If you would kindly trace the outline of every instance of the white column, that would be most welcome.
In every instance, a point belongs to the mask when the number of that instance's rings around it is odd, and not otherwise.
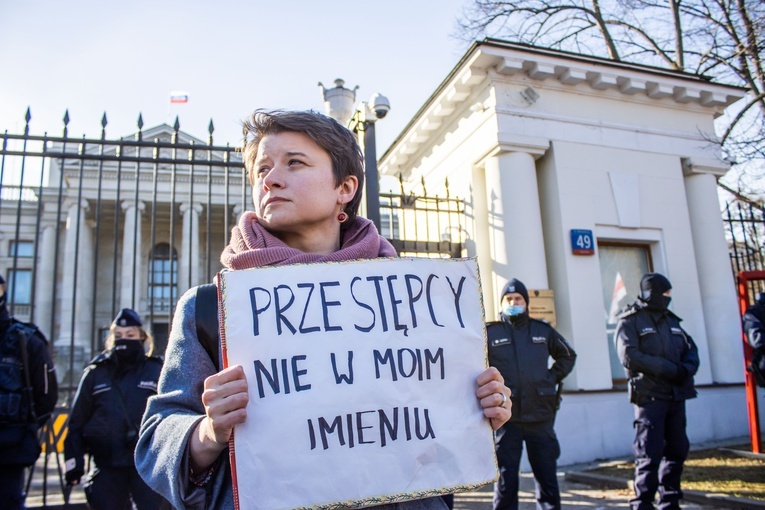
[[[79,202],[70,202],[67,207],[66,234],[64,251],[63,280],[61,288],[61,315],[59,335],[56,341],[57,349],[68,349],[73,346],[73,367],[76,372],[80,370],[90,354],[91,324],[90,318],[92,309],[92,268],[93,252],[91,227],[86,220],[88,205],[86,199]],[[67,370],[69,360],[65,360]]]
[[[494,279],[492,257],[492,248],[489,233],[489,216],[486,193],[487,189],[484,168],[474,168],[472,174],[473,205],[475,242],[475,254],[468,254],[477,256],[482,285],[485,319],[494,321],[499,311],[495,296],[496,292],[492,283]]]
[[[226,241],[228,242],[231,237],[231,230],[233,227],[238,225],[240,217],[245,210],[240,203],[232,207],[232,209],[234,220],[234,224],[229,226],[229,232],[226,233]]]
[[[737,304],[736,288],[730,265],[728,248],[724,235],[724,230],[717,193],[716,177],[715,173],[721,173],[719,168],[708,168],[686,161],[684,182],[686,192],[701,295],[703,312],[709,352],[712,378],[715,383],[727,383],[742,382],[743,378],[740,316]]]
[[[183,223],[181,253],[181,263],[179,269],[179,291],[181,295],[188,289],[199,284],[199,247],[200,243],[199,236],[199,215],[202,211],[202,206],[199,204],[192,204],[184,203],[180,205],[180,210],[183,215]]]
[[[94,277],[93,273],[94,263],[94,243],[93,232],[96,224],[92,219],[81,222],[80,233],[80,242],[78,262],[79,266],[77,285],[77,330],[82,332],[82,338],[86,351],[86,358],[90,359],[96,352],[90,351],[93,342],[92,319],[94,296]],[[84,221],[86,208],[81,212]]]
[[[39,259],[36,282],[35,324],[45,333],[48,338],[52,339],[54,333],[51,327],[53,304],[53,286],[57,284],[54,272],[55,260],[55,245],[56,225],[47,225],[42,228],[40,239]]]
[[[535,161],[533,155],[525,152],[503,152],[487,159],[485,167],[486,175],[486,191],[489,225],[489,235],[493,265],[493,280],[495,296],[510,278],[516,278],[524,282],[528,289],[549,289]]]
[[[143,275],[142,260],[142,237],[141,233],[142,223],[142,213],[146,206],[142,201],[135,202],[130,200],[126,200],[121,203],[124,216],[121,266],[120,295],[120,307],[127,307],[137,310],[140,304],[142,273]]]

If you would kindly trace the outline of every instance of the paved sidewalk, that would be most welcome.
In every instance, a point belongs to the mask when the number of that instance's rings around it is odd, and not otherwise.
[[[587,510],[629,509],[628,501],[632,494],[631,490],[625,487],[625,481],[616,479],[600,477],[586,471],[596,465],[560,466],[558,476],[562,497],[562,505],[564,509]],[[75,487],[68,501],[74,505],[64,507],[54,458],[49,463],[47,494],[47,507],[43,507],[42,494],[42,469],[37,469],[26,504],[30,510],[46,508],[50,510],[67,508],[71,510],[85,509],[85,499],[81,487]],[[714,501],[724,496],[695,493],[692,501],[688,493],[682,507],[686,510],[706,510],[734,508],[765,510],[765,504],[751,500],[733,501]],[[491,510],[492,506],[493,487],[489,485],[477,491],[455,495],[455,510]],[[522,473],[520,483],[520,510],[535,510],[534,481],[531,473]],[[38,467],[42,467],[42,462],[38,462]]]
[[[559,480],[562,496],[562,505],[564,509],[606,510],[611,509],[629,509],[628,500],[632,493],[629,489],[600,488],[587,484],[571,481],[567,478],[568,472],[564,470],[559,473]],[[455,510],[491,510],[493,490],[491,485],[474,492],[459,494],[455,497]],[[521,473],[520,510],[535,510],[534,483],[531,473]],[[80,488],[76,488],[71,495],[69,508],[73,510],[80,508],[84,509],[84,495]],[[43,507],[39,490],[32,489],[27,500],[27,505],[30,510]],[[732,507],[726,506],[704,505],[685,501],[682,506],[686,510],[710,510]],[[59,491],[51,491],[47,501],[49,510],[54,505],[64,503]]]
[[[572,481],[567,478],[568,471],[563,467],[559,469],[558,477],[562,499],[562,508],[567,509],[587,509],[595,510],[618,509],[629,509],[628,501],[632,494],[631,490],[624,488],[620,489],[612,488],[600,488],[587,484]],[[487,486],[478,491],[455,495],[455,510],[491,510],[493,490],[492,486]],[[535,510],[536,506],[534,494],[534,481],[531,473],[522,473],[520,483],[519,510]],[[721,508],[731,508],[711,505],[705,505],[684,501],[681,508],[688,510],[709,510]]]

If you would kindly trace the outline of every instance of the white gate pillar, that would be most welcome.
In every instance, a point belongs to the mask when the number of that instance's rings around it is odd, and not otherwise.
[[[120,297],[120,307],[127,307],[138,311],[141,293],[141,284],[143,272],[142,241],[142,213],[145,209],[145,204],[141,201],[135,202],[131,200],[126,200],[121,203],[124,214],[123,236],[121,266]]]

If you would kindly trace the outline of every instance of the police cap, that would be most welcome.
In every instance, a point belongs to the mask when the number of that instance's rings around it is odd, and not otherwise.
[[[126,327],[135,326],[139,327],[142,326],[142,323],[139,316],[134,310],[127,308],[123,308],[115,318],[113,322],[116,326]]]

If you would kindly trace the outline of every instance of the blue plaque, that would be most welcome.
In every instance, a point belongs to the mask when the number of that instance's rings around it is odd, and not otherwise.
[[[595,247],[593,234],[591,230],[573,229],[571,231],[571,237],[572,253],[576,255],[592,255],[596,252],[594,250]]]

